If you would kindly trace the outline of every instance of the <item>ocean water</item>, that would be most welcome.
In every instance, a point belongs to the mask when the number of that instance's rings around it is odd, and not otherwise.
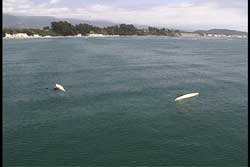
[[[247,76],[248,70],[247,39],[205,39],[150,37],[120,37],[118,38],[40,39],[16,40],[3,40],[3,165],[7,167],[18,166],[33,167],[49,166],[53,167],[94,166],[201,166],[247,166],[248,159],[247,128],[248,102]],[[177,96],[192,92],[200,92],[199,96],[179,102],[173,101]],[[54,83],[60,83],[66,88],[66,93],[53,91]]]

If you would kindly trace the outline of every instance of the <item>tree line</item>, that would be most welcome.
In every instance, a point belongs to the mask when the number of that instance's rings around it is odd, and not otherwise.
[[[136,28],[133,24],[123,24],[111,26],[106,27],[102,28],[95,26],[83,23],[74,25],[66,21],[59,21],[57,22],[51,22],[51,26],[47,26],[42,28],[43,29],[16,29],[4,28],[2,32],[3,32],[2,36],[4,37],[6,33],[10,34],[21,33],[25,33],[28,35],[32,35],[37,34],[41,36],[47,36],[45,35],[56,36],[71,36],[79,34],[84,35],[86,35],[94,33],[108,35],[124,35],[122,36],[131,35],[151,35],[172,36],[179,36],[181,31],[177,30],[163,28],[149,27],[145,29],[140,29]]]

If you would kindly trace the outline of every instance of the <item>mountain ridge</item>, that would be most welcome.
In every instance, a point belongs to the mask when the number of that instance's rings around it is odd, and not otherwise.
[[[231,35],[248,35],[248,33],[243,31],[232,30],[228,29],[212,29],[208,30],[199,30],[192,32],[195,33],[212,34],[216,34]]]
[[[83,23],[90,24],[96,26],[102,27],[115,25],[115,23],[107,21],[99,20],[93,20],[93,21],[77,19],[69,18],[58,18],[50,16],[18,16],[7,14],[3,14],[3,18],[2,16],[3,22],[3,27],[6,28],[20,28],[18,29],[25,28],[42,28],[46,26],[50,26],[50,23],[54,21],[67,21],[71,23],[72,24],[76,24]]]

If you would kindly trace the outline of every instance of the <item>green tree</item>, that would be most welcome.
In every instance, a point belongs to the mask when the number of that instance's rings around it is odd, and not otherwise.
[[[70,35],[74,35],[78,34],[76,27],[69,23],[65,21],[61,21],[57,22],[52,22],[51,25],[52,30],[58,34],[65,36]]]
[[[119,35],[136,35],[137,29],[133,26],[135,25],[130,24],[126,25],[128,24],[120,24],[119,29]]]
[[[98,27],[87,24],[82,24],[82,23],[78,25],[76,25],[76,30],[83,35],[85,35],[91,33],[91,31],[95,33],[101,33],[102,31],[102,29]]]

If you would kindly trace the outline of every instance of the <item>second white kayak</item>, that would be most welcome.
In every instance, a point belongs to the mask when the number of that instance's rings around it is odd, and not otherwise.
[[[184,99],[193,97],[199,95],[198,91],[197,93],[194,93],[186,94],[175,99],[175,101],[181,100]]]
[[[65,90],[63,86],[59,84],[56,84],[55,87],[55,89],[58,89],[65,92]]]

